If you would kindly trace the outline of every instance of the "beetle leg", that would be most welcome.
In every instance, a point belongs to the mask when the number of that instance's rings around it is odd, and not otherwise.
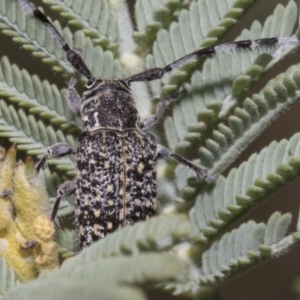
[[[171,157],[194,171],[197,175],[198,176],[206,181],[206,182],[211,183],[217,180],[217,176],[214,176],[208,175],[208,171],[205,167],[197,165],[177,154],[171,151],[163,146],[158,144],[157,147],[157,152],[158,158],[164,158]]]
[[[72,154],[74,155],[77,153],[76,152],[75,148],[70,147],[67,143],[57,143],[48,148],[46,153],[38,163],[37,162],[36,168],[37,172],[38,172],[45,167],[47,159],[51,157],[55,158],[57,157],[61,157]]]
[[[186,93],[186,90],[185,89],[181,90],[181,91],[174,93],[167,98],[160,101],[157,107],[155,115],[151,115],[144,118],[140,121],[140,126],[141,130],[145,132],[146,131],[148,130],[157,123],[162,116],[166,108],[172,103],[177,100]]]
[[[76,188],[76,182],[74,181],[67,181],[61,185],[57,191],[57,195],[55,201],[51,215],[51,219],[54,223],[55,221],[56,215],[59,208],[61,198],[70,196],[71,195],[75,192]]]

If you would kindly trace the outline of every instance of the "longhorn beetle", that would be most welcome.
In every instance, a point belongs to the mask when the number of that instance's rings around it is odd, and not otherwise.
[[[80,246],[85,247],[107,234],[127,225],[146,219],[155,213],[156,207],[156,159],[171,157],[191,169],[200,177],[209,183],[215,180],[215,176],[209,176],[206,169],[191,162],[162,146],[157,143],[155,137],[147,132],[161,117],[166,107],[180,96],[183,92],[178,92],[161,101],[157,108],[156,114],[140,119],[130,89],[131,82],[148,81],[162,78],[165,74],[181,66],[186,62],[204,57],[212,58],[216,53],[250,49],[254,47],[270,48],[276,45],[298,44],[299,40],[295,37],[285,38],[268,38],[235,42],[198,50],[181,58],[162,68],[153,68],[129,77],[121,79],[106,79],[94,77],[82,59],[79,53],[73,51],[45,15],[26,0],[16,0],[30,13],[38,20],[44,24],[66,53],[67,58],[75,70],[75,75],[69,82],[67,93],[67,101],[71,111],[82,119],[84,130],[79,138],[76,150],[65,143],[54,144],[39,162],[36,167],[37,171],[45,167],[47,157],[60,157],[71,154],[76,156],[77,166],[76,180],[66,182],[59,187],[51,218],[54,222],[61,198],[75,193],[75,222]],[[88,79],[81,99],[75,88],[79,73]]]

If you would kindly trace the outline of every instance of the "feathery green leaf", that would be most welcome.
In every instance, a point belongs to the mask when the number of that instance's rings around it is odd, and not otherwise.
[[[4,257],[0,257],[0,299],[2,299],[2,298],[5,293],[6,292],[16,286],[16,281],[14,272],[12,268],[8,266],[6,262]]]

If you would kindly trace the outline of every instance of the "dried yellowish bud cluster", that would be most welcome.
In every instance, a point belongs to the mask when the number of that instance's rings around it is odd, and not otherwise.
[[[55,233],[55,229],[52,222],[50,220],[46,215],[39,215],[34,221],[33,227],[35,235],[39,238],[39,241],[40,243],[45,242],[52,240]]]
[[[33,160],[28,158],[23,162],[16,163],[16,146],[11,146],[6,154],[4,149],[0,146],[0,255],[5,257],[8,263],[14,270],[19,281],[27,281],[37,277],[42,270],[47,269],[53,269],[58,267],[57,245],[54,241],[55,229],[54,225],[49,218],[50,212],[49,202],[43,181],[37,174],[35,170]]]

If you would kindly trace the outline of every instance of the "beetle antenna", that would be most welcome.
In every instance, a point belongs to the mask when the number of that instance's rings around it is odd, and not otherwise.
[[[89,80],[93,80],[94,79],[89,69],[84,62],[80,55],[75,51],[71,50],[69,46],[62,36],[50,21],[45,15],[45,14],[35,7],[32,3],[27,0],[12,0],[19,3],[24,10],[31,14],[37,20],[44,24],[44,25],[48,30],[53,37],[57,40],[61,47],[66,53],[68,61],[70,62],[74,69],[83,75]]]

